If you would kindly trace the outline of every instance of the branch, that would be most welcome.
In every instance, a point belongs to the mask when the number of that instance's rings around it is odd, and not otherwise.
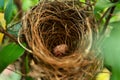
[[[100,48],[101,47],[101,43],[104,41],[105,37],[105,34],[107,33],[105,33],[108,26],[110,20],[114,11],[116,7],[117,6],[114,6],[107,9],[107,10],[103,15],[101,19],[103,19],[103,18],[109,11],[108,17],[107,15],[106,21],[103,28],[101,34],[100,32],[100,36],[97,44]],[[119,0],[114,0],[113,4],[114,3],[118,1]],[[112,2],[112,1],[111,0],[111,2]]]
[[[21,19],[23,14],[22,5],[22,0],[14,0],[14,2],[16,5],[18,9],[19,15],[17,16]]]
[[[116,6],[113,6],[111,9],[109,14],[107,18],[106,17],[106,21],[103,28],[102,33],[103,34],[104,34],[106,30],[110,20],[114,11]]]
[[[110,10],[112,8],[108,8],[103,14],[101,18],[99,19],[98,24],[102,24],[101,23],[103,19]]]
[[[107,18],[106,17],[106,22],[105,23],[101,34],[104,34],[106,30],[110,20],[114,11],[116,7],[116,5],[114,6],[109,8],[108,11],[110,8],[110,11]],[[115,3],[119,1],[117,0],[112,0],[114,1],[109,0],[113,3]]]
[[[13,41],[17,43],[18,43],[16,38],[12,35],[7,32],[7,31],[3,29],[1,25],[0,26],[0,32],[7,36],[8,37]]]
[[[108,8],[108,11],[110,9],[110,14],[109,12],[107,19],[106,17],[106,22],[105,23],[101,34],[104,34],[106,30],[111,18],[116,6],[116,5],[110,8]],[[113,3],[119,2],[118,1],[118,0],[109,0]]]

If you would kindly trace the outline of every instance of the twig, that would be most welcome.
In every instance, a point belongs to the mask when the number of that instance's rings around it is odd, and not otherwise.
[[[101,24],[102,20],[110,10],[112,8],[108,8],[103,14],[101,18],[99,19],[98,24]]]
[[[3,29],[1,25],[0,26],[0,32],[6,35],[7,36],[13,41],[17,43],[18,43],[16,38],[12,35],[7,32],[7,31]]]
[[[100,48],[101,46],[101,42],[103,42],[105,40],[106,32],[108,25],[114,11],[116,7],[115,5],[112,7],[108,8],[108,9],[103,15],[101,18],[102,21],[103,17],[105,17],[105,16],[108,12],[109,11],[110,11],[107,18],[106,17],[106,21],[103,28],[101,34],[100,32],[101,35],[98,41],[98,42],[97,46],[98,44]],[[113,3],[115,3],[119,1],[117,0],[112,1],[114,2],[110,1]],[[100,22],[101,22],[101,21],[100,20]],[[100,24],[100,23],[99,22],[99,24]]]
[[[110,11],[107,18],[106,17],[106,22],[105,23],[101,34],[105,34],[105,32],[109,23],[110,20],[114,11],[116,7],[116,5],[112,6],[114,7],[110,7]],[[112,0],[114,1],[109,0],[113,3],[115,3],[119,1],[117,0]]]
[[[24,49],[30,53],[33,53],[32,50],[29,49],[24,46],[20,41],[20,34],[21,28],[18,33],[18,36],[17,41],[20,46]]]
[[[14,0],[14,2],[16,5],[18,9],[18,13],[19,12],[18,16],[21,20],[23,14],[22,5],[22,0]]]
[[[17,74],[24,76],[26,76],[26,74],[21,73],[9,68],[5,68]]]
[[[116,6],[113,6],[111,9],[109,14],[107,18],[106,17],[106,22],[105,23],[101,34],[104,34],[106,30],[110,20],[114,11]]]

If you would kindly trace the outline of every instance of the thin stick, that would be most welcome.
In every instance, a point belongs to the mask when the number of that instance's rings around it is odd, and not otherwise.
[[[3,29],[1,25],[0,26],[0,32],[4,34],[8,37],[13,41],[16,43],[18,43],[16,38],[12,35],[7,32],[7,31]]]
[[[110,20],[114,11],[116,6],[113,6],[111,9],[109,14],[104,25],[103,29],[101,34],[104,34],[105,33]]]
[[[108,8],[104,13],[100,19],[99,18],[98,24],[100,25],[102,21],[102,20],[110,10],[112,8]]]
[[[25,76],[27,75],[16,71],[9,68],[5,68],[13,72],[23,76]]]
[[[29,49],[24,46],[20,41],[20,34],[21,28],[18,33],[18,37],[17,40],[19,45],[23,48],[30,53],[32,53],[32,50]]]
[[[116,5],[114,5],[114,6],[109,9],[111,9],[109,14],[104,25],[103,29],[101,34],[104,34],[105,33],[110,20],[114,11],[116,7]],[[112,0],[114,1],[109,0],[113,3],[119,2],[117,1],[119,0]]]

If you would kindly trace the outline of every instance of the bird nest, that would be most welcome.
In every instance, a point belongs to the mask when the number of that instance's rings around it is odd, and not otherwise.
[[[35,60],[30,63],[32,69],[29,75],[36,78],[40,78],[44,80],[90,80],[94,79],[94,76],[99,72],[102,67],[102,59],[98,55],[98,51],[95,51],[93,47],[94,47],[94,43],[97,39],[98,32],[95,19],[94,18],[92,11],[92,7],[89,5],[83,4],[79,2],[65,1],[43,1],[29,11],[24,17],[22,21],[23,25],[22,29],[20,32],[20,34],[24,35],[27,43],[30,50],[26,49],[27,50],[32,53],[34,59],[32,60]]]

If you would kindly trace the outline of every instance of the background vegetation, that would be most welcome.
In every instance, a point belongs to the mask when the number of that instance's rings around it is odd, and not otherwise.
[[[103,53],[105,64],[104,62],[104,66],[108,68],[111,72],[112,73],[111,78],[111,80],[120,80],[120,63],[119,65],[120,57],[120,18],[120,0],[96,0],[96,1],[94,9],[94,14],[99,24],[99,30],[101,37],[100,43],[97,45],[100,45],[101,53]],[[21,27],[21,19],[25,13],[27,11],[33,6],[34,6],[40,1],[38,0],[0,0],[0,73],[9,65],[11,64],[24,54],[25,50],[18,45],[17,42],[17,36],[18,32]],[[17,77],[18,78],[17,80],[21,77],[22,74],[17,71],[13,71],[12,75],[7,76],[5,79],[4,74],[0,75],[0,80],[16,80],[17,79],[13,77]],[[29,70],[28,66],[28,60],[26,56],[26,62],[25,60],[26,68],[26,72],[30,71]],[[32,79],[27,77],[26,79],[31,80],[29,79]],[[79,0],[84,2],[86,1],[84,0]],[[95,2],[95,0],[90,0],[94,2]],[[7,78],[8,77],[10,78]]]

